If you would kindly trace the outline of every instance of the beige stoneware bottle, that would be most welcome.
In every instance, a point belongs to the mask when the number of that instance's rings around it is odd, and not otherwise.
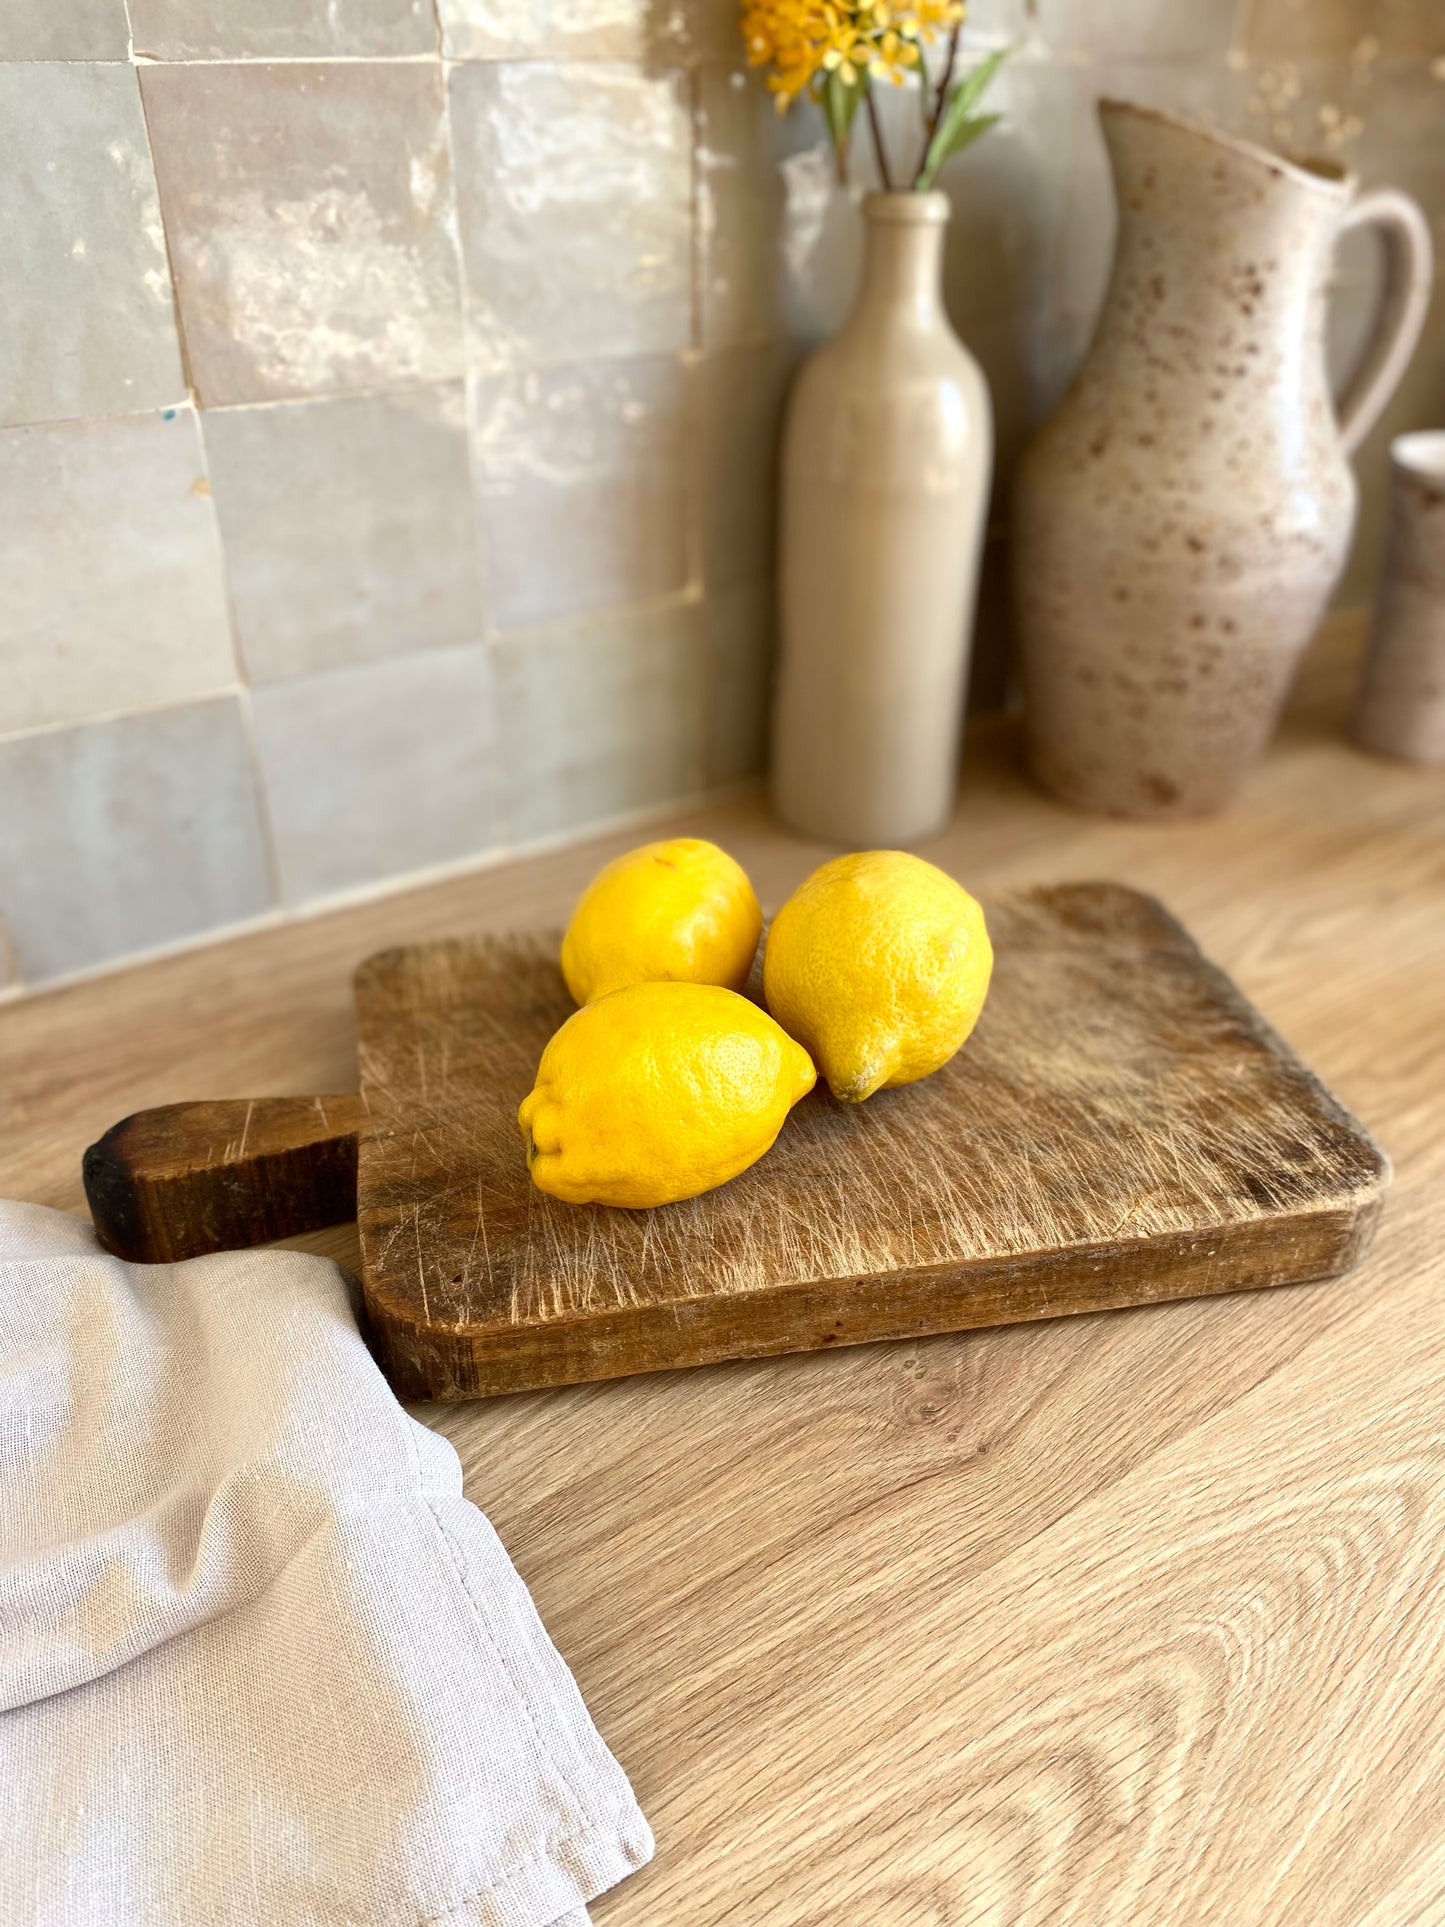
[[[860,298],[840,334],[807,361],[790,398],[782,449],[781,652],[773,737],[772,795],[783,822],[805,834],[861,848],[910,845],[943,827],[953,802],[978,568],[991,475],[992,415],[985,377],[948,322],[941,299],[941,257],[950,204],[942,193],[873,194],[864,203],[868,240]]]
[[[1015,608],[1030,764],[1043,785],[1080,808],[1130,816],[1206,812],[1227,803],[1270,737],[1300,654],[1318,624],[1348,553],[1357,497],[1348,457],[1379,416],[1409,360],[1423,323],[1432,266],[1428,225],[1416,204],[1392,188],[1357,195],[1355,179],[1329,162],[1297,162],[1148,109],[1106,100],[1099,107],[1121,213],[1110,291],[1092,348],[1066,399],[1026,451],[1016,484],[1012,546]],[[1337,415],[1327,385],[1324,337],[1333,248],[1343,229],[1368,223],[1381,228],[1390,268],[1378,329]]]

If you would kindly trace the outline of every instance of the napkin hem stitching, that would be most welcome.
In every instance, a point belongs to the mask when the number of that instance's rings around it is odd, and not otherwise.
[[[413,1927],[444,1927],[463,1909],[484,1898],[504,1902],[508,1888],[533,1869],[550,1861],[556,1871],[576,1888],[578,1907],[585,1907],[598,1893],[584,1894],[572,1874],[556,1864],[557,1848],[584,1846],[591,1841],[600,1839],[627,1863],[626,1873],[638,1870],[624,1843],[623,1821],[630,1816],[621,1811],[603,1820],[590,1821],[581,1827],[558,1836],[538,1851],[499,1870],[496,1878],[445,1904],[441,1910],[417,1917]]]
[[[471,1587],[465,1557],[449,1531],[431,1495],[426,1492],[425,1502],[436,1529],[447,1551],[473,1615],[498,1663],[542,1757],[547,1761],[580,1809],[585,1811],[587,1802],[547,1743],[501,1643],[497,1640]]]

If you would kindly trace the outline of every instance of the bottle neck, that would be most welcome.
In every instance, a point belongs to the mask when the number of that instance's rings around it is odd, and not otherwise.
[[[942,317],[941,270],[947,205],[942,196],[873,196],[865,206],[867,220],[864,265],[857,314],[871,317],[886,313],[894,323],[922,329],[934,327]]]

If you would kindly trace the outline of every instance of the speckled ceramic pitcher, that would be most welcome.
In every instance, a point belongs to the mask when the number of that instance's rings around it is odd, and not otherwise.
[[[1108,298],[1092,349],[1067,398],[1026,452],[1017,482],[1013,544],[1016,611],[1030,763],[1043,784],[1081,808],[1130,815],[1206,812],[1225,803],[1270,737],[1299,655],[1319,622],[1348,550],[1357,502],[1348,456],[1380,414],[1409,360],[1423,322],[1431,268],[1428,226],[1414,201],[1390,188],[1356,196],[1354,179],[1328,162],[1296,162],[1153,111],[1105,100],[1099,107],[1120,206],[1120,229]],[[1333,248],[1343,228],[1378,223],[1389,249],[1390,271],[1378,329],[1337,415],[1327,385],[1323,336]]]

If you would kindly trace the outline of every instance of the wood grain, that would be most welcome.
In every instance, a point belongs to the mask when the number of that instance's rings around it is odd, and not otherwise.
[[[1388,1169],[1377,1148],[1286,1049],[1154,899],[1118,886],[1092,883],[996,895],[985,903],[998,963],[984,1015],[966,1050],[929,1080],[849,1107],[817,1090],[795,1108],[771,1154],[729,1185],[647,1214],[561,1203],[536,1191],[521,1156],[515,1115],[547,1040],[574,1009],[556,965],[559,932],[399,948],[373,959],[357,976],[361,1079],[366,1108],[358,1182],[364,1282],[374,1341],[402,1395],[456,1398],[1327,1277],[1348,1268],[1371,1236]]]
[[[365,1102],[353,1092],[345,1095],[194,1102],[158,1107],[123,1118],[85,1151],[81,1166],[87,1202],[101,1242],[119,1255],[140,1262],[173,1262],[219,1250],[275,1241],[355,1217],[356,1207],[357,1134],[365,1114]]]
[[[1317,659],[1277,745],[1228,816],[1166,827],[1078,818],[1028,788],[1007,726],[971,733],[956,821],[925,853],[987,889],[1109,874],[1160,896],[1391,1153],[1396,1178],[1377,1241],[1346,1288],[1304,1286],[415,1410],[457,1444],[469,1494],[492,1518],[658,1834],[657,1861],[590,1909],[604,1927],[1445,1927],[1445,1647],[1439,1632],[1445,1549],[1445,784],[1438,773],[1368,757],[1342,738],[1360,637],[1341,628]],[[598,865],[639,838],[635,831],[0,1007],[0,1191],[83,1212],[79,1150],[125,1112],[195,1096],[347,1089],[357,1074],[349,972],[387,944],[556,923]],[[828,851],[779,835],[756,800],[743,799],[667,825],[724,842],[775,906]],[[358,1265],[350,1226],[303,1241]]]

